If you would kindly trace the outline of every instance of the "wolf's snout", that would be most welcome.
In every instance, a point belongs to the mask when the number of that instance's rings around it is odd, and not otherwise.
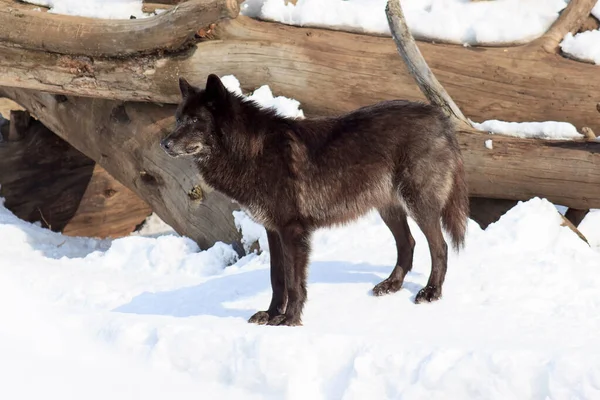
[[[164,138],[160,143],[160,144],[163,149],[167,151],[171,149],[173,146],[173,140],[168,138]]]
[[[175,151],[175,143],[173,139],[166,138],[162,140],[161,139],[160,145],[163,150],[170,156],[173,157],[177,157],[178,155]]]

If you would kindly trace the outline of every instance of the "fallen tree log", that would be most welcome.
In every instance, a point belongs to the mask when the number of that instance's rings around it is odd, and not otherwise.
[[[26,49],[73,55],[84,55],[90,57],[108,57],[150,53],[158,50],[171,51],[179,49],[193,40],[196,33],[199,29],[224,18],[235,18],[239,12],[238,0],[191,0],[170,9],[156,16],[141,19],[127,20],[84,18],[39,12],[16,6],[12,1],[2,0],[0,4],[0,41]]]
[[[538,140],[519,140],[501,135],[487,136],[472,128],[460,110],[429,68],[408,29],[398,0],[389,0],[386,12],[397,50],[405,61],[409,71],[428,100],[442,109],[452,119],[459,130],[459,140],[465,161],[470,196],[515,200],[542,195],[555,203],[565,205],[563,201],[589,205],[590,201],[597,207],[600,203],[600,174],[598,170],[600,163],[600,143],[596,141],[583,142]],[[565,183],[577,192],[568,194],[569,199],[559,193],[565,191]],[[491,149],[482,150],[484,140],[492,140],[493,144]],[[558,179],[560,165],[564,168],[563,175]],[[573,13],[565,12],[570,21],[573,17]],[[573,1],[571,12],[578,5]],[[550,41],[544,41],[548,50]],[[568,206],[575,208],[591,208],[572,206]],[[586,170],[585,165],[593,167]]]
[[[181,233],[194,239],[205,249],[217,240],[239,243],[239,234],[233,225],[231,211],[236,208],[229,200],[205,187],[189,162],[167,160],[156,144],[173,123],[174,107],[132,102],[137,101],[175,103],[179,101],[177,78],[183,76],[195,82],[204,82],[207,73],[236,74],[246,89],[268,83],[274,91],[300,100],[307,114],[329,114],[342,112],[380,100],[393,98],[424,99],[407,68],[399,59],[390,39],[265,23],[239,17],[234,20],[223,21],[195,47],[165,56],[155,54],[121,59],[111,58],[74,57],[0,45],[0,85],[5,94],[25,106],[62,137],[103,166],[118,179],[150,203],[159,216]],[[564,59],[555,52],[557,35],[552,34],[526,46],[502,49],[483,49],[421,43],[420,47],[439,79],[462,110],[473,119],[539,120],[558,119],[592,127],[599,124],[594,106],[600,101],[593,89],[596,67]],[[458,135],[464,156],[471,196],[519,200],[541,195],[558,204],[581,209],[600,206],[600,142],[555,142],[486,135],[469,128],[468,123],[463,125]],[[578,29],[573,13],[564,13],[565,19],[553,25],[553,32]],[[579,7],[590,0],[573,0],[569,7]],[[22,88],[66,94],[58,97]],[[88,99],[70,94],[129,101]],[[487,149],[483,142],[490,139],[494,142],[493,149]]]
[[[113,178],[93,161],[54,134],[40,122],[31,118],[26,111],[12,112],[10,127],[3,127],[2,132],[4,140],[0,141],[0,196],[5,199],[4,206],[21,219],[31,222],[39,221],[43,226],[57,232],[72,236],[98,237],[102,238],[123,236],[132,232],[151,212],[150,207],[136,195]]]
[[[397,98],[420,100],[425,99],[397,54],[390,39],[335,31],[302,28],[258,21],[240,15],[237,19],[220,21],[210,38],[206,38],[191,49],[167,56],[152,55],[122,59],[77,57],[16,48],[0,43],[0,86],[28,88],[56,93],[133,101],[145,101],[161,103],[177,103],[179,99],[177,79],[182,75],[194,83],[204,82],[209,72],[220,75],[235,74],[247,90],[268,83],[274,92],[298,99],[309,114],[330,114],[343,112],[381,100]],[[549,38],[528,45],[504,48],[477,48],[419,42],[419,48],[438,79],[462,110],[475,121],[494,119],[510,121],[569,121],[579,128],[589,126],[596,132],[600,131],[600,122],[595,107],[600,100],[600,84],[597,66],[566,59],[555,52],[545,52]]]
[[[441,108],[446,115],[452,120],[461,133],[470,133],[474,136],[482,136],[473,129],[465,118],[461,111],[436,78],[422,56],[408,28],[399,0],[388,0],[386,7],[386,14],[391,33],[398,51],[405,62],[410,73],[414,77],[417,84],[428,100],[433,104]],[[506,210],[513,206],[510,201],[493,199],[477,200],[470,196],[470,206],[476,204],[477,211],[485,211],[485,215],[480,215],[482,229],[491,222],[491,218],[500,217],[489,212],[495,208],[498,214],[503,206]],[[567,226],[589,245],[587,240],[570,220],[561,215],[563,222],[562,226]],[[575,16],[573,10],[585,2],[572,3],[570,8],[565,12],[567,21],[574,20]],[[553,24],[553,29],[561,29],[560,22]],[[546,41],[546,45],[550,46],[550,41]],[[474,210],[470,210],[471,216]]]
[[[239,233],[234,224],[232,211],[238,209],[237,205],[223,195],[204,185],[189,159],[172,160],[160,149],[159,140],[168,133],[173,122],[174,106],[163,106],[146,103],[124,103],[117,101],[59,96],[29,90],[1,88],[0,95],[12,99],[30,111],[51,130],[87,156],[95,161],[109,173],[147,202],[155,213],[179,233],[195,240],[201,248],[208,248],[218,241],[231,242],[238,253],[243,254]]]

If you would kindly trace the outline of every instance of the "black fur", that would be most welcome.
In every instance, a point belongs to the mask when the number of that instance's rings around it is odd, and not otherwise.
[[[251,316],[250,322],[277,325],[299,325],[306,296],[306,278],[312,232],[319,228],[352,221],[376,208],[395,237],[398,256],[396,265],[389,278],[374,287],[375,296],[395,292],[401,288],[405,275],[412,268],[414,241],[407,223],[407,214],[414,219],[428,239],[432,262],[432,271],[427,285],[417,295],[416,302],[431,301],[440,298],[447,267],[447,246],[442,234],[440,219],[457,250],[463,245],[468,215],[468,200],[461,154],[450,120],[436,106],[399,100],[382,102],[336,117],[297,119],[284,117],[227,91],[217,76],[210,74],[204,90],[194,87],[182,78],[179,83],[183,99],[176,112],[176,128],[161,144],[170,156],[188,155],[193,157],[204,180],[215,189],[234,199],[267,229],[271,258],[272,301],[268,309]]]

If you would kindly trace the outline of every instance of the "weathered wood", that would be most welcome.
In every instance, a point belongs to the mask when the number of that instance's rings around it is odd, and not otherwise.
[[[108,238],[116,238],[126,236],[135,230],[152,212],[151,207],[134,193],[111,176],[104,168],[95,163],[91,177],[74,215],[62,230],[63,235]]]
[[[581,130],[581,133],[589,140],[596,140],[597,138],[594,132],[591,128],[587,127],[583,127]]]
[[[240,234],[234,226],[232,211],[238,209],[237,205],[223,195],[205,186],[189,159],[170,159],[159,145],[160,139],[166,135],[174,125],[174,106],[163,106],[146,103],[125,103],[107,100],[58,96],[28,90],[2,88],[0,93],[22,105],[62,138],[95,161],[116,179],[129,188],[148,203],[156,214],[179,233],[195,240],[201,248],[208,248],[218,241],[222,241],[233,244],[235,249],[242,255],[243,249],[240,243]]]
[[[10,110],[10,122],[8,130],[8,135],[3,139],[6,141],[17,141],[22,139],[22,135],[26,132],[30,125],[31,121],[31,117],[29,113],[25,110]]]
[[[490,224],[496,222],[503,215],[518,203],[514,200],[494,199],[474,197],[470,197],[470,203],[469,208],[470,214],[470,218],[479,224],[482,229],[486,229]]]
[[[415,80],[417,84],[429,102],[442,108],[446,114],[462,125],[466,128],[470,128],[472,126],[462,112],[436,78],[424,59],[411,34],[406,23],[399,1],[388,1],[385,11],[393,38],[399,53],[404,61],[410,74]]]
[[[600,143],[593,140],[587,148],[587,143],[575,142],[532,140],[516,140],[498,135],[494,135],[493,148],[488,150],[483,141],[491,139],[489,135],[483,135],[465,123],[463,114],[435,78],[421,54],[416,47],[405,22],[399,0],[389,0],[386,9],[389,25],[398,50],[409,67],[409,72],[415,79],[421,89],[432,102],[442,108],[459,126],[459,137],[468,177],[469,194],[473,197],[480,197],[506,199],[526,199],[541,195],[560,204],[559,197],[564,198],[560,193],[565,191],[564,182],[568,181],[570,202],[587,202],[590,196],[594,198],[593,202],[600,205],[600,172],[588,170],[581,176],[587,162],[600,167]],[[576,151],[569,154],[557,149],[565,149],[579,149],[579,155]],[[557,168],[564,168],[560,180],[556,177]],[[575,185],[579,189],[585,188],[581,193],[570,192]],[[574,2],[570,5],[572,9],[583,2]],[[559,155],[569,157],[568,159],[554,158]],[[476,174],[477,170],[485,170],[485,174]],[[528,167],[536,169],[533,175]],[[480,151],[483,147],[488,151]]]
[[[0,46],[0,86],[20,87],[72,95],[165,103],[179,102],[178,77],[185,76],[191,83],[202,84],[210,72],[220,75],[235,74],[246,89],[254,89],[268,82],[274,92],[298,99],[306,112],[313,114],[330,114],[343,112],[378,101],[397,98],[416,100],[425,99],[398,55],[392,39],[317,29],[309,29],[257,21],[240,16],[217,24],[213,40],[208,39],[187,51],[172,57],[147,56],[121,60],[97,58],[93,59],[72,57]],[[437,78],[464,113],[477,123],[491,118],[509,121],[568,121],[578,127],[587,126],[600,132],[600,122],[595,107],[600,100],[600,84],[597,66],[580,63],[525,46],[506,48],[477,48],[419,42],[419,49]]]
[[[570,208],[565,212],[565,217],[576,227],[578,227],[581,222],[589,212],[589,209],[583,210],[571,208]]]
[[[87,157],[50,131],[40,122],[30,118],[27,112],[12,113],[19,116],[11,121],[11,126],[18,134],[19,140],[6,140],[0,144],[0,197],[5,198],[5,206],[21,219],[31,222],[39,221],[43,226],[64,234],[94,237],[118,237],[128,234],[152,212],[149,206],[137,196],[114,179]]]
[[[561,214],[559,214],[561,217],[563,222],[562,222],[561,226],[565,226],[572,230],[573,232],[589,246],[589,243],[587,239],[577,228],[571,221]]]
[[[38,12],[15,6],[13,1],[2,0],[0,4],[0,41],[26,49],[37,50],[73,55],[84,55],[88,57],[111,56],[121,56],[150,53],[159,50],[171,51],[179,49],[192,40],[199,29],[224,18],[235,18],[239,12],[238,0],[191,0],[176,6],[156,16],[130,20],[100,19]]]
[[[539,46],[545,51],[549,53],[554,53],[558,52],[559,44],[567,33],[576,33],[590,14],[597,0],[571,0],[565,9],[561,13],[560,17],[555,21],[545,34],[531,43],[530,46]]]
[[[594,30],[600,29],[600,20],[596,19],[592,14],[585,19],[580,27],[577,31],[577,33]]]

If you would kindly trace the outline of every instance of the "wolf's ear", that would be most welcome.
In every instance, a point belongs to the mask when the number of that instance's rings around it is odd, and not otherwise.
[[[223,84],[218,76],[214,74],[210,74],[207,79],[205,93],[210,102],[214,104],[219,104],[226,100],[228,94],[227,90]]]
[[[192,94],[197,92],[196,88],[190,84],[188,82],[185,78],[181,77],[179,79],[179,86],[181,94],[184,99],[188,97]]]

